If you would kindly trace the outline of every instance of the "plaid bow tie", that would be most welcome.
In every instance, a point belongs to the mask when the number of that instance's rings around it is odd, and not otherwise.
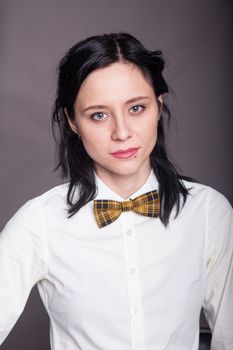
[[[110,224],[118,218],[122,212],[129,211],[133,211],[141,215],[152,217],[158,217],[160,209],[160,203],[158,193],[155,189],[154,191],[149,192],[139,196],[132,200],[120,202],[112,200],[94,200],[94,213],[98,226],[101,228]]]

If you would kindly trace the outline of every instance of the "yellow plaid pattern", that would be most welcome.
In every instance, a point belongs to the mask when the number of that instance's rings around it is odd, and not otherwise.
[[[122,212],[129,211],[133,211],[141,215],[151,217],[158,217],[160,209],[160,202],[158,193],[156,190],[149,192],[139,196],[132,200],[120,202],[112,200],[94,200],[94,213],[98,226],[101,228],[110,224],[114,221],[120,216]]]

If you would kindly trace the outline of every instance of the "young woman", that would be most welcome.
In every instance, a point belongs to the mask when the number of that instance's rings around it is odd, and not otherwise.
[[[226,199],[215,190],[182,177],[170,162],[166,153],[164,133],[164,118],[170,113],[163,101],[163,94],[169,91],[162,74],[164,63],[160,52],[146,50],[141,43],[129,34],[121,33],[90,37],[71,48],[60,63],[57,94],[53,115],[53,126],[59,149],[59,167],[68,183],[56,187],[25,204],[7,224],[0,237],[0,343],[6,338],[24,307],[32,286],[36,283],[51,321],[51,349],[56,350],[119,350],[197,350],[199,338],[199,318],[202,305],[212,331],[212,350],[233,350],[233,237],[232,210]]]

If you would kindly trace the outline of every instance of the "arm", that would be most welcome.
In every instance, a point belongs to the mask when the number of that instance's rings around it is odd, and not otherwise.
[[[224,198],[219,197],[213,200],[212,209],[209,216],[209,229],[207,247],[207,274],[205,300],[203,306],[206,317],[211,329],[212,335],[211,350],[233,350],[233,218],[232,209],[228,203]]]
[[[23,310],[30,292],[34,284],[45,276],[46,270],[46,245],[44,237],[43,223],[39,207],[34,199],[22,207],[8,223],[0,235],[0,344],[3,342],[16,322]]]

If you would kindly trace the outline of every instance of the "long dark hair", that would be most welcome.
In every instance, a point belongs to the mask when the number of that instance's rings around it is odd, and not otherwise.
[[[130,62],[138,66],[144,75],[150,82],[157,96],[161,95],[168,92],[168,86],[163,77],[162,72],[164,68],[164,62],[160,51],[149,51],[135,38],[131,35],[126,33],[113,33],[90,37],[78,43],[71,48],[60,62],[59,69],[57,94],[53,110],[52,121],[53,132],[58,144],[58,158],[57,169],[61,170],[63,178],[69,179],[69,187],[67,195],[67,200],[69,207],[68,212],[70,216],[74,215],[77,211],[90,201],[94,199],[97,193],[93,161],[86,152],[81,140],[71,129],[64,111],[66,109],[70,119],[74,119],[74,103],[82,83],[88,75],[96,69],[105,67],[118,61],[123,61]],[[169,122],[170,114],[168,107],[163,103],[163,111],[162,116],[159,121],[158,128],[157,142],[150,156],[151,164],[153,170],[158,180],[161,205],[160,219],[166,225],[168,224],[170,215],[174,205],[176,209],[177,216],[188,195],[188,191],[183,184],[182,180],[187,178],[180,175],[168,158],[165,145],[164,124],[164,116],[167,115]],[[77,186],[79,189],[79,194],[78,198],[74,196]]]

